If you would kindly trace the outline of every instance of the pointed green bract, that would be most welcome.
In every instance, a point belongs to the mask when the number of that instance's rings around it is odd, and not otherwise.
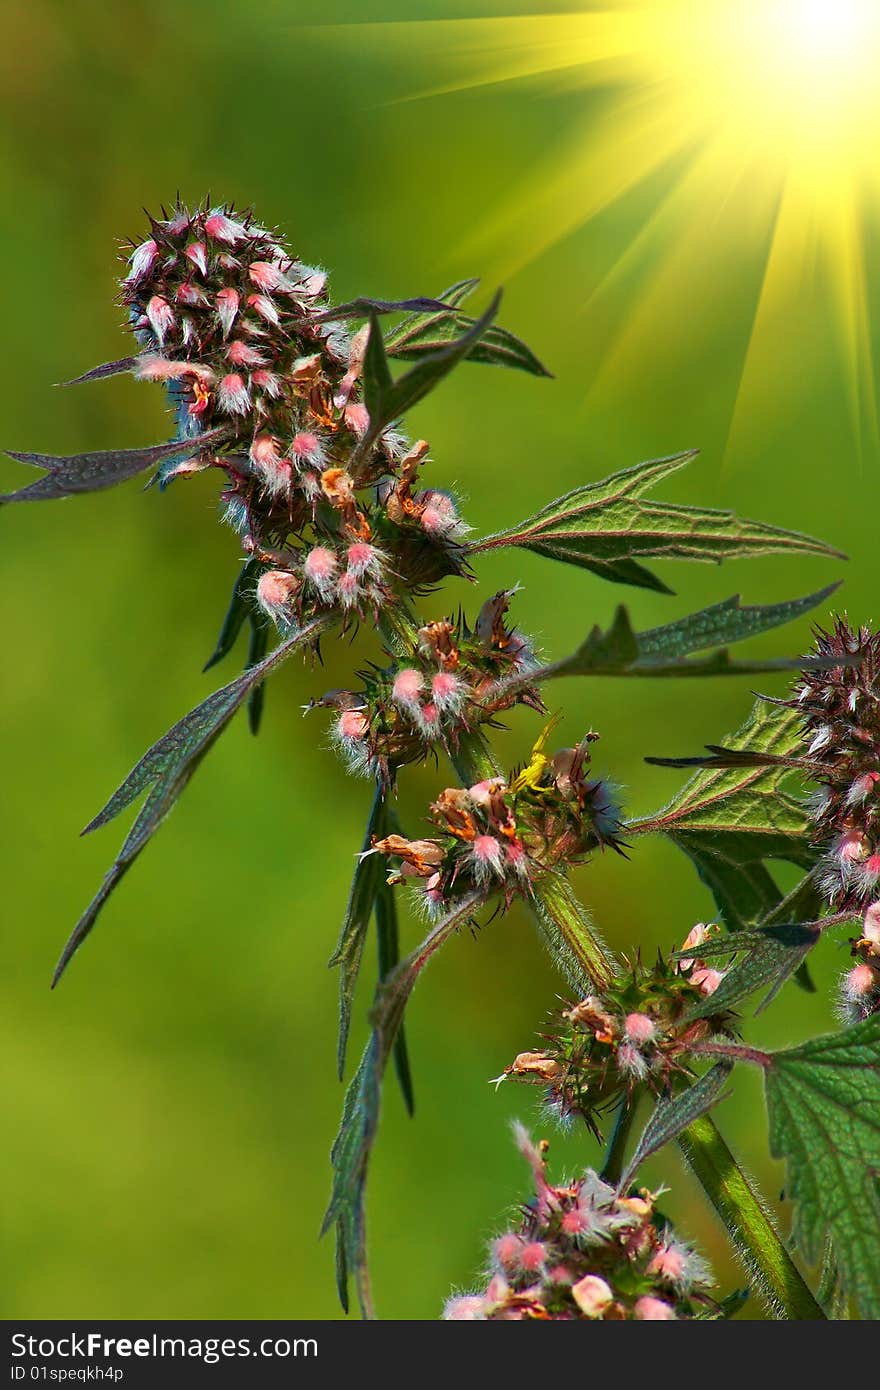
[[[810,1262],[819,1261],[826,1238],[830,1238],[841,1278],[865,1318],[880,1318],[880,1062],[880,1015],[875,1015],[860,1024],[773,1055],[771,1067],[765,1073],[771,1153],[787,1162],[787,1188],[794,1205],[795,1237]]]
[[[668,586],[650,571],[637,562],[645,557],[713,561],[775,553],[812,554],[842,558],[841,553],[810,537],[757,522],[741,519],[731,512],[643,500],[645,492],[693,459],[695,450],[644,463],[568,493],[518,525],[489,536],[468,547],[471,554],[508,546],[519,547],[587,569],[608,580],[670,593]]]
[[[686,853],[713,894],[726,925],[734,931],[757,924],[771,912],[783,897],[768,869],[766,860],[785,860],[808,870],[816,857],[809,844],[809,820],[804,804],[785,790],[784,781],[790,770],[784,759],[801,752],[802,724],[797,712],[759,699],[745,724],[725,741],[727,749],[768,756],[770,766],[745,765],[719,768],[700,768],[662,811],[626,824],[626,834],[662,833]]]
[[[346,1093],[341,1124],[331,1154],[334,1176],[333,1190],[321,1231],[337,1226],[337,1275],[345,1281],[340,1287],[340,1298],[347,1307],[347,1278],[350,1273],[355,1279],[364,1316],[374,1316],[366,1264],[365,1241],[365,1195],[369,1160],[378,1125],[382,1082],[413,986],[432,956],[472,915],[481,902],[477,893],[466,898],[434,926],[420,946],[379,983],[371,1017],[373,1030],[359,1066]]]
[[[96,895],[77,924],[64,949],[53,978],[53,986],[58,983],[69,962],[91,931],[104,904],[138,855],[172,809],[199,764],[250,692],[295,650],[314,640],[327,623],[318,620],[280,644],[267,658],[209,697],[177,723],[145,754],[99,814],[92,820],[83,833],[88,833],[108,823],[135,801],[147,788],[151,790],[128,836]]]

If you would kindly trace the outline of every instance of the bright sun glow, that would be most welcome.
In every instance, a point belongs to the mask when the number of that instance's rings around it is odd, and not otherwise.
[[[522,184],[467,249],[508,275],[584,225],[635,198],[647,209],[629,229],[615,259],[588,288],[591,309],[608,307],[603,317],[616,323],[591,374],[590,393],[625,399],[626,385],[657,349],[685,352],[684,341],[702,344],[725,315],[745,312],[726,282],[751,267],[749,322],[729,411],[733,424],[769,409],[797,410],[791,396],[804,372],[791,343],[799,331],[814,356],[820,335],[830,366],[821,379],[837,374],[847,392],[851,434],[861,452],[878,446],[864,224],[880,214],[880,0],[606,0],[605,7],[566,13],[345,26],[335,32],[402,58],[423,77],[422,96],[518,81],[541,82],[566,94],[567,125],[540,165],[523,170]],[[682,304],[688,305],[688,330],[679,346],[670,343],[669,324],[681,323]],[[569,94],[578,87],[593,94],[580,120]],[[822,302],[822,321],[804,318],[809,304]],[[426,91],[425,72],[438,78]]]

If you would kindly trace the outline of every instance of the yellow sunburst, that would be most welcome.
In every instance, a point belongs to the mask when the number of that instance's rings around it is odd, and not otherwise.
[[[723,283],[732,266],[753,261],[754,303],[739,354],[739,376],[731,409],[735,428],[768,406],[792,408],[799,373],[789,334],[820,332],[846,389],[852,434],[860,453],[876,450],[878,439],[864,223],[880,206],[880,0],[606,0],[606,4],[573,12],[353,25],[360,42],[372,34],[386,52],[398,43],[429,57],[443,79],[422,96],[492,84],[539,80],[562,89],[593,88],[589,119],[571,122],[540,168],[529,170],[510,198],[476,234],[469,251],[491,255],[496,268],[509,275],[651,180],[653,202],[591,291],[594,305],[605,296],[615,301],[615,326],[590,385],[593,394],[617,390],[670,335],[687,305],[687,331],[678,335],[702,350],[700,315],[725,313]],[[823,303],[821,324],[803,313],[812,298]]]

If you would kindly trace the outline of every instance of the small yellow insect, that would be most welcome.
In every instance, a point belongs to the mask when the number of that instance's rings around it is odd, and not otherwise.
[[[549,737],[560,721],[561,715],[557,712],[549,720],[542,730],[532,749],[529,761],[525,767],[510,784],[510,791],[515,793],[527,789],[539,794],[551,790],[540,785],[542,779],[551,762],[544,752]]]

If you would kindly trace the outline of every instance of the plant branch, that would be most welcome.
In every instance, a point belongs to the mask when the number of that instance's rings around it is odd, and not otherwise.
[[[735,1159],[711,1117],[704,1115],[694,1121],[678,1138],[678,1145],[723,1224],[739,1258],[751,1276],[759,1294],[776,1319],[819,1320],[827,1316],[813,1296],[785,1247],[761,1199]]]

